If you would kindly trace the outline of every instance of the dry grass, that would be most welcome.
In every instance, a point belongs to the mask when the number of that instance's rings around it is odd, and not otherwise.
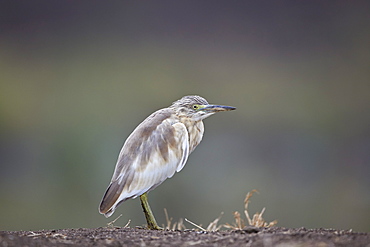
[[[240,213],[235,210],[234,215],[235,222],[232,224],[227,223],[218,225],[220,220],[223,215],[223,212],[213,221],[205,228],[185,218],[185,221],[202,231],[218,231],[223,227],[228,229],[237,230],[243,229],[247,226],[246,221],[242,218]],[[276,225],[277,221],[275,220],[269,223],[264,220],[262,216],[265,211],[265,208],[262,209],[261,212],[256,212],[251,219],[248,210],[248,206],[250,202],[250,199],[254,193],[258,193],[257,189],[252,191],[248,192],[244,201],[244,208],[245,208],[244,212],[249,226],[260,227],[271,227]],[[162,225],[164,229],[169,230],[186,230],[186,226],[184,225],[184,221],[181,217],[178,221],[173,223],[173,218],[169,217],[166,207],[164,211],[166,219],[166,226]],[[122,214],[115,219],[107,224],[107,226],[112,228],[115,227],[114,224],[122,215]],[[131,221],[130,219],[124,227],[128,227]]]
[[[258,192],[257,190],[253,190],[249,192],[248,192],[244,201],[244,206],[245,208],[244,212],[249,225],[249,226],[260,227],[271,227],[276,225],[277,221],[275,220],[269,223],[264,220],[262,216],[265,211],[265,208],[262,209],[260,213],[258,212],[255,213],[252,218],[250,216],[248,212],[248,207],[250,200],[250,199],[254,193]],[[223,226],[226,228],[235,230],[239,229],[242,229],[246,227],[245,220],[243,220],[239,212],[237,210],[235,213],[234,211],[234,216],[235,222],[232,224],[228,224],[228,223]]]
[[[108,223],[107,222],[107,227],[112,228],[116,227],[114,225],[114,224],[122,215],[121,213],[117,218],[112,221]],[[130,218],[124,227],[125,228],[129,227],[129,225],[131,222]]]
[[[165,208],[164,210],[166,219],[166,223],[167,223],[166,227],[164,227],[164,229],[169,230],[186,230],[183,219],[181,217],[178,222],[176,222],[172,223],[173,218],[171,216],[171,219],[168,215],[167,209]],[[203,228],[202,226],[195,223],[185,218],[185,221],[191,224],[197,228],[203,231],[217,231],[223,226],[221,225],[217,225],[223,214],[222,212],[220,215],[220,216],[210,223],[207,227],[208,228]]]
[[[203,231],[216,231],[220,230],[223,225],[217,225],[223,214],[223,211],[218,218],[217,218],[208,225],[207,228],[204,228],[200,225],[198,225],[191,221],[185,218],[185,221],[191,224],[199,229]]]
[[[167,225],[164,227],[163,228],[167,230],[185,230],[186,228],[183,222],[183,220],[181,217],[178,222],[176,222],[172,223],[173,218],[168,216],[168,213],[166,208],[164,208],[165,215],[166,217],[166,221]]]
[[[221,212],[220,216],[213,221],[209,224],[206,230],[209,231],[216,231],[220,230],[223,225],[221,225],[217,226],[217,225],[223,214],[223,212]]]
[[[252,191],[248,192],[244,201],[244,209],[245,207],[244,213],[246,217],[246,220],[243,219],[238,211],[234,211],[234,216],[235,222],[232,224],[227,223],[218,225],[220,220],[223,215],[223,211],[220,216],[213,221],[205,228],[200,225],[193,222],[185,218],[185,221],[198,229],[202,231],[218,231],[223,227],[228,229],[237,230],[243,229],[247,226],[246,221],[247,221],[249,226],[260,227],[271,227],[276,225],[277,221],[275,220],[271,222],[267,222],[262,218],[264,211],[265,213],[265,208],[262,209],[261,212],[256,212],[251,218],[248,211],[248,206],[250,202],[250,199],[254,193],[258,193],[257,189]],[[167,223],[165,229],[172,230],[186,230],[182,217],[178,222],[172,223],[173,218],[169,218],[166,208],[164,209]]]

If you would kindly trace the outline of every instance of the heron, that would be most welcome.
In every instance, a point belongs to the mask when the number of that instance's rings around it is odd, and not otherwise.
[[[191,96],[185,96],[174,102],[168,107],[156,111],[149,116],[140,124],[133,131],[126,140],[119,154],[111,181],[103,197],[99,207],[99,212],[107,217],[111,216],[119,205],[123,202],[129,199],[133,199],[139,196],[143,210],[147,223],[147,227],[153,230],[157,230],[161,229],[157,223],[148,202],[147,193],[154,189],[167,179],[172,177],[176,172],[180,172],[183,168],[189,156],[203,139],[204,127],[202,120],[218,112],[235,110],[235,107],[229,106],[210,104],[203,98],[199,96],[193,95]]]

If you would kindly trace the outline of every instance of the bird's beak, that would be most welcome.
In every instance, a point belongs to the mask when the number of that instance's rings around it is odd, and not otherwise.
[[[209,112],[215,112],[228,111],[235,110],[236,108],[231,106],[217,105],[204,105],[203,107],[198,110]]]

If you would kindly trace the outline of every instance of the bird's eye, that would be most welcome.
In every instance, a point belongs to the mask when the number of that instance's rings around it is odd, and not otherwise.
[[[191,107],[195,110],[199,109],[199,105],[194,105]]]

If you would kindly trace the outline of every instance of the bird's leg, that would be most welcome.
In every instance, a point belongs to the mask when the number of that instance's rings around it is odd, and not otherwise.
[[[147,197],[147,193],[145,193],[140,196],[140,199],[141,203],[143,210],[143,211],[145,215],[148,226],[149,229],[154,230],[162,230],[162,228],[157,225],[156,221],[149,205]]]

